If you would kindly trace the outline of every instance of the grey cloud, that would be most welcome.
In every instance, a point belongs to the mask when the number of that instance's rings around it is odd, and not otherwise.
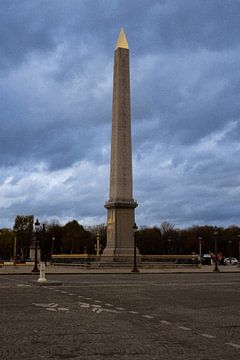
[[[87,1],[66,0],[38,1],[32,2],[31,0],[19,1],[10,0],[1,4],[0,20],[1,60],[1,64],[7,66],[24,61],[31,52],[39,52],[54,51],[59,44],[70,41],[84,42],[95,50],[103,50],[110,55],[112,51],[108,48],[114,43],[117,29],[124,25],[128,33],[130,43],[134,44],[134,53],[140,54],[147,51],[153,53],[161,49],[171,51],[175,49],[197,49],[201,48],[214,49],[228,49],[238,43],[239,25],[238,15],[240,8],[240,3],[235,1],[225,2],[220,0],[186,1],[139,1],[95,1],[94,6]],[[94,50],[89,53],[94,56]]]
[[[141,127],[150,122],[149,132],[152,140],[158,138],[162,141],[177,141],[181,143],[189,143],[194,142],[207,134],[220,129],[228,122],[237,119],[239,115],[239,103],[236,98],[239,89],[239,75],[237,69],[237,65],[239,61],[239,52],[235,50],[229,53],[202,52],[196,53],[177,53],[173,55],[148,57],[144,58],[137,63],[133,78],[137,79],[134,89],[135,102],[133,106],[133,115],[136,122],[141,119],[137,132],[141,132]],[[151,124],[155,125],[160,131],[153,130],[151,134]],[[145,131],[141,135],[145,137]]]
[[[238,165],[239,153],[239,48],[239,23],[240,3],[236,1],[186,1],[110,0],[94,1],[60,0],[18,1],[11,0],[1,2],[0,19],[0,63],[2,71],[0,77],[0,118],[1,122],[0,143],[0,200],[2,205],[0,212],[2,221],[9,224],[17,213],[34,213],[46,217],[64,219],[74,217],[87,222],[105,219],[104,203],[107,197],[108,170],[111,120],[113,50],[121,26],[125,27],[131,51],[132,108],[135,167],[135,195],[140,205],[137,211],[137,221],[143,224],[160,224],[164,219],[181,226],[214,221],[229,224],[238,221],[239,183]],[[77,168],[85,161],[88,165]],[[40,187],[39,197],[35,196]]]
[[[238,14],[240,9],[240,5],[238,1],[228,1],[224,2],[220,0],[216,0],[210,1],[206,0],[200,1],[181,1],[175,0],[162,3],[157,3],[152,6],[148,14],[151,15],[153,25],[146,34],[148,41],[147,43],[156,48],[160,47],[170,52],[174,49],[197,49],[201,48],[219,50],[224,48],[228,49],[233,46],[239,43],[238,35],[240,26],[238,19]],[[146,15],[145,27],[148,27],[147,22],[147,17]]]

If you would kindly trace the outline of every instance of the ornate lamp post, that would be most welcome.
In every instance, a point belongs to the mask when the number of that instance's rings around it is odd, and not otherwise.
[[[99,257],[100,255],[100,235],[99,231],[97,231],[96,236],[96,256]]]
[[[232,242],[230,239],[228,243],[229,243],[229,253],[230,263],[230,267],[232,264],[232,250],[231,252],[232,248]]]
[[[219,272],[219,270],[217,262],[218,258],[217,245],[217,241],[218,231],[216,225],[214,228],[213,236],[214,234],[215,250],[215,265],[213,271],[215,272]]]
[[[15,224],[13,229],[14,233],[14,237],[13,252],[13,262],[15,266],[16,264],[16,260],[17,244],[17,231],[18,229],[16,225]]]
[[[169,238],[168,241],[168,254],[171,255],[171,238]]]
[[[136,251],[136,233],[138,228],[135,222],[133,227],[134,243],[134,264],[131,272],[138,273],[139,271],[137,267]]]
[[[200,236],[198,237],[199,245],[199,253],[200,265],[201,267],[201,263],[202,251],[202,237]]]
[[[240,269],[240,234],[237,235],[238,239],[238,254],[239,252],[238,257],[238,266]]]
[[[74,245],[73,238],[71,235],[71,248],[70,253],[73,254],[74,250]]]
[[[53,255],[55,247],[55,238],[53,235],[52,240],[51,256],[52,255]]]
[[[37,273],[39,273],[39,270],[37,264],[38,251],[36,250],[38,250],[37,245],[38,247],[38,233],[40,229],[40,224],[38,220],[38,218],[35,223],[35,252],[34,265],[34,269],[33,267],[32,272]]]

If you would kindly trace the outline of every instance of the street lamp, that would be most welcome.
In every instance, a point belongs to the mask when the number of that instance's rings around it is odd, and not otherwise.
[[[37,254],[38,256],[37,252],[38,248],[37,250],[38,242],[38,233],[40,229],[40,224],[38,220],[38,218],[35,223],[35,252],[34,265],[34,269],[33,267],[32,272],[37,273],[39,273],[39,270],[37,264]]]
[[[53,235],[52,240],[51,256],[54,252],[55,244],[55,238]]]
[[[171,253],[171,238],[169,238],[168,241],[168,252],[170,256]]]
[[[213,236],[214,234],[215,248],[215,266],[213,270],[215,272],[219,272],[219,270],[217,262],[218,255],[217,250],[217,241],[218,231],[216,225],[214,228]]]
[[[100,255],[100,235],[99,231],[97,231],[96,236],[96,256],[99,257]]]
[[[134,243],[134,262],[133,267],[131,272],[138,273],[139,271],[137,267],[136,254],[136,233],[138,228],[135,222],[133,227]]]
[[[71,236],[71,249],[70,253],[73,254],[74,251],[72,250],[74,249],[73,236]]]
[[[0,230],[0,235],[1,237],[2,233]]]
[[[200,265],[201,267],[201,263],[202,251],[202,237],[200,236],[198,237],[199,245],[199,253]]]
[[[238,239],[238,266],[240,269],[240,234],[237,235]]]
[[[231,252],[232,254],[231,248],[232,250],[232,242],[233,241],[229,240],[229,253],[230,263],[230,267],[232,264],[232,255]]]
[[[17,231],[18,229],[16,225],[15,224],[13,229],[14,233],[14,237],[13,252],[13,264],[16,265],[16,260],[17,244]]]

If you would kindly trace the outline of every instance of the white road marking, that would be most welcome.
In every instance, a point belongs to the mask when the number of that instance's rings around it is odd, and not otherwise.
[[[163,324],[167,325],[171,325],[171,322],[164,320],[159,321]]]
[[[97,313],[102,312],[117,313],[118,313],[118,311],[110,309],[100,308],[102,309],[98,309],[97,312]]]
[[[101,305],[92,304],[92,305],[88,303],[79,302],[80,307],[83,308],[92,308],[92,311],[96,313],[97,314],[104,312],[114,313],[118,313],[117,309],[118,310],[123,311],[126,309],[122,307],[116,307],[116,310],[103,308]],[[37,303],[31,303],[36,306],[45,308],[45,310],[54,312],[59,311],[69,311],[69,309],[67,308],[62,307],[58,307],[58,304],[54,303],[45,304]],[[224,343],[236,349],[240,349],[240,344],[229,342],[230,343]],[[93,298],[87,297],[83,297],[82,295],[78,295],[79,298],[83,298],[87,300],[92,300],[97,303],[102,303],[102,301],[98,300],[94,300]],[[206,338],[212,339],[216,338],[216,336],[204,333],[201,333],[201,337],[202,336]],[[47,289],[62,293],[62,294],[66,294],[68,292],[48,287]],[[191,331],[192,329],[185,326],[176,326],[180,329],[186,331]],[[166,325],[171,325],[171,322],[164,320],[160,320],[160,323]],[[18,287],[31,287],[31,285],[27,284],[17,284]],[[142,317],[149,319],[154,319],[154,316],[148,315],[142,315]],[[139,312],[135,311],[128,311],[128,313],[133,314],[139,314]],[[111,307],[115,306],[113,304],[105,303],[105,306]],[[68,295],[73,296],[76,294],[70,293],[68,293]]]
[[[116,310],[103,308],[101,305],[85,303],[86,302],[79,302],[79,304],[81,308],[92,309],[92,311],[98,314],[99,314],[103,312],[118,313],[118,311]]]
[[[232,342],[228,343],[225,343],[225,344],[233,347],[237,349],[240,349],[240,345],[235,343],[230,343]]]
[[[80,307],[85,308],[89,308],[90,306],[90,304],[86,303],[79,302]]]
[[[50,307],[54,307],[53,308],[58,306],[59,305],[55,303],[51,303],[50,306]]]
[[[139,314],[139,312],[135,311],[128,311],[128,313],[135,314]]]
[[[92,310],[93,312],[100,313],[103,311],[104,311],[104,309],[100,307],[93,307]]]
[[[182,330],[189,331],[192,329],[184,326],[178,326],[178,328]]]
[[[104,309],[99,309],[95,312],[98,314],[102,312],[103,310]]]
[[[39,307],[50,308],[54,308],[58,306],[58,304],[54,303],[43,304],[39,303],[32,303],[32,305]]]
[[[211,339],[212,338],[216,338],[216,336],[211,335],[204,333],[200,334],[204,337]]]
[[[58,307],[58,304],[54,303],[45,304],[37,303],[31,303],[34,305],[38,307],[41,307],[48,311],[69,311],[69,309],[67,308],[62,307]]]
[[[155,317],[148,315],[142,315],[142,317],[150,319],[153,319]]]
[[[31,285],[27,284],[18,284],[15,286],[20,287],[31,287]]]

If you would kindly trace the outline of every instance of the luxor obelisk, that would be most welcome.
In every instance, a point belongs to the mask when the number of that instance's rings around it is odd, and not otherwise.
[[[133,227],[135,220],[134,209],[138,206],[133,197],[132,162],[131,125],[130,90],[129,53],[128,43],[123,29],[121,29],[114,53],[113,99],[112,110],[112,127],[111,150],[110,179],[110,184],[109,199],[105,205],[107,212],[107,244],[103,253],[104,259],[111,261],[122,261],[131,260],[134,250]]]

